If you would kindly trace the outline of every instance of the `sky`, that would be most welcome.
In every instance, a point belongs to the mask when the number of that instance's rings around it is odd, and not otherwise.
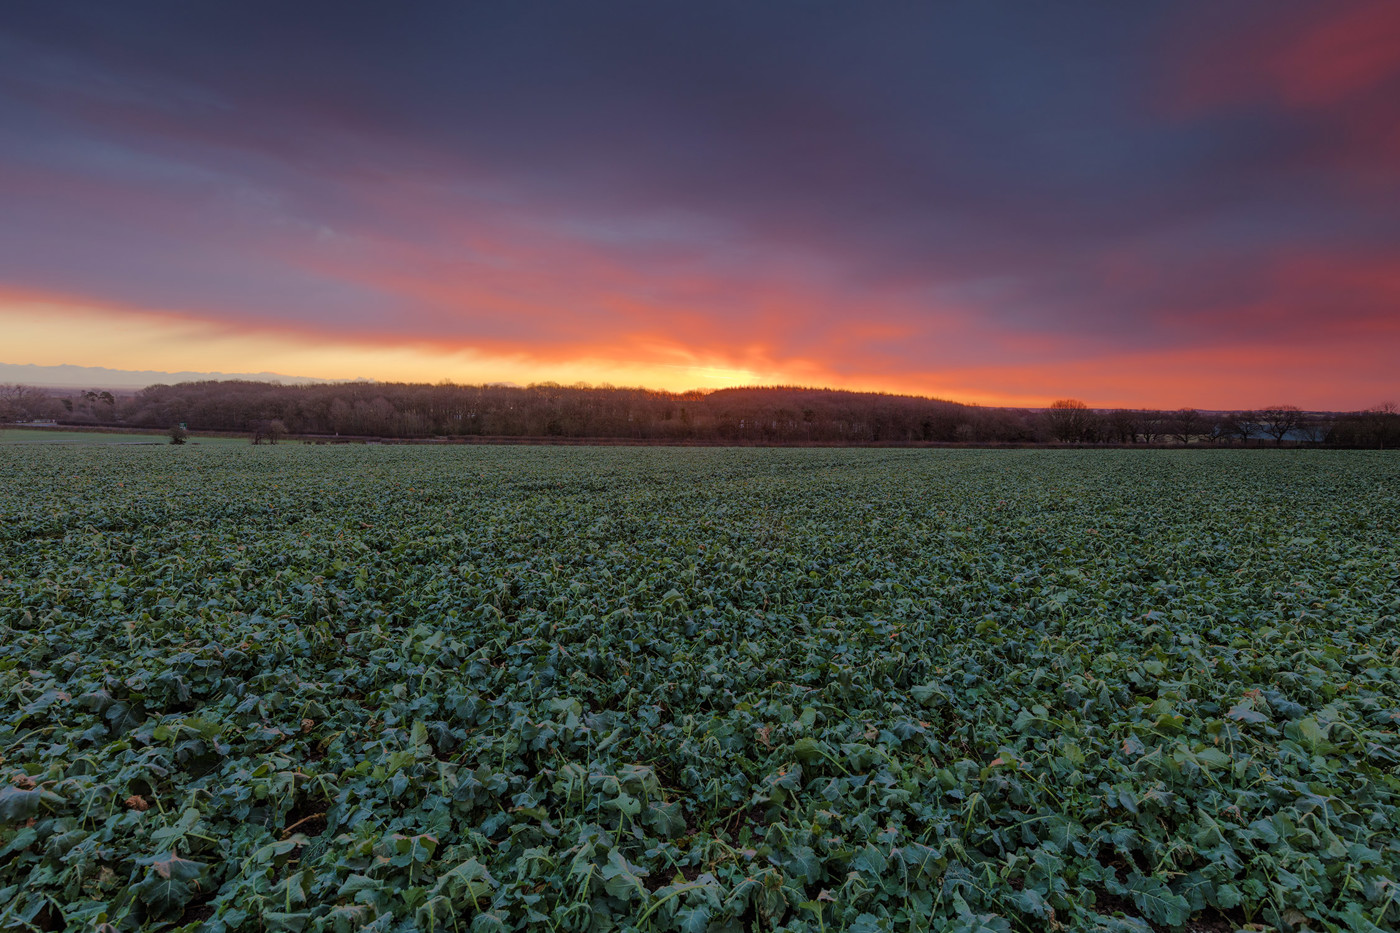
[[[10,2],[0,6],[0,362],[171,371],[273,372],[332,379],[642,385],[675,390],[748,384],[803,384],[930,395],[984,404],[1038,405],[1073,396],[1093,406],[1356,409],[1400,395],[1400,6],[1391,0],[1082,3],[980,2],[294,3]]]

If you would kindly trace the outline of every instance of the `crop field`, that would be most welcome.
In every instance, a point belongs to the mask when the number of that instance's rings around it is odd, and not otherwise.
[[[30,447],[0,448],[0,929],[277,931],[512,930],[1117,931],[1380,931],[1400,928],[1400,458],[1383,453],[1300,451],[1073,451],[335,447]]]
[[[135,444],[154,445],[169,444],[169,438],[163,434],[74,431],[40,428],[16,428],[0,426],[0,446],[40,444],[93,445],[131,445]],[[197,445],[248,444],[247,439],[223,437],[191,437],[186,444]]]

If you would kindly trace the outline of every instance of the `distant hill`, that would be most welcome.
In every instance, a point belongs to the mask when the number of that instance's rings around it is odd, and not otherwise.
[[[0,363],[0,384],[14,383],[44,388],[136,390],[155,384],[171,384],[215,380],[255,381],[293,385],[324,384],[333,380],[265,372],[258,373],[182,372],[138,371],[71,365],[44,366],[32,364]]]

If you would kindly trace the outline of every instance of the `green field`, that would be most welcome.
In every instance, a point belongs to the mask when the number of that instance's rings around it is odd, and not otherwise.
[[[0,427],[0,446],[38,444],[96,445],[169,444],[169,437],[163,434],[150,434],[61,430],[41,428],[22,428]],[[217,437],[191,437],[186,443],[190,445],[217,445],[233,443],[248,444],[247,440],[239,438]]]
[[[1394,930],[1400,923],[1400,625],[1400,458],[1382,453],[1302,451],[1002,451],[248,446],[201,448],[25,446],[0,450],[0,929],[415,930],[957,931]]]

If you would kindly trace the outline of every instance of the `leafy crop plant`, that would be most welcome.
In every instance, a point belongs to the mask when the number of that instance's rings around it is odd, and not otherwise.
[[[1400,459],[1384,453],[1301,451],[1015,451],[345,447],[30,447],[0,448],[0,929],[20,930],[399,931],[1117,931],[1388,931],[1400,927],[1400,629]]]

